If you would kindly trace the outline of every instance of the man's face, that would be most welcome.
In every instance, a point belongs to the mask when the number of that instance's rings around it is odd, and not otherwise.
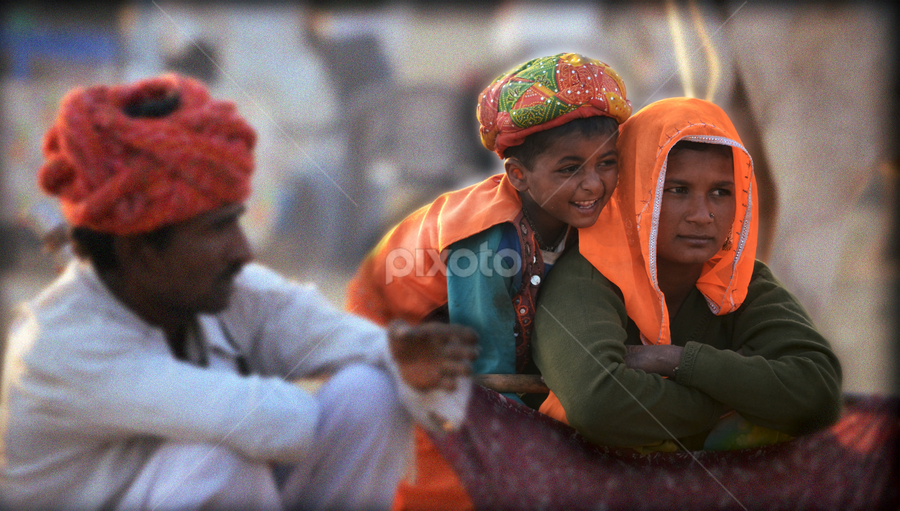
[[[228,305],[234,279],[244,265],[251,260],[252,254],[246,237],[238,221],[246,208],[240,204],[232,204],[213,210],[172,226],[171,236],[165,246],[147,248],[155,253],[150,259],[151,271],[146,272],[146,288],[158,306],[181,313],[213,313],[221,311]]]

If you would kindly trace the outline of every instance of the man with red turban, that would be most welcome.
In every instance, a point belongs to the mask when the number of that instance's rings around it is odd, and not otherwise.
[[[39,182],[45,191],[59,198],[79,260],[73,261],[53,284],[19,309],[8,337],[0,407],[0,508],[166,508],[387,508],[412,452],[413,422],[435,430],[459,425],[467,402],[476,334],[464,327],[394,323],[384,328],[331,307],[314,288],[298,285],[251,261],[251,251],[238,221],[250,191],[255,133],[228,102],[213,100],[200,82],[170,73],[123,86],[98,86],[73,90],[63,99],[56,122],[47,133]],[[302,377],[330,376],[316,391],[298,384]]]

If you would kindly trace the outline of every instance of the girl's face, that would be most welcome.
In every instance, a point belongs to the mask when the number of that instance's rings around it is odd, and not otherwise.
[[[657,264],[694,266],[703,264],[717,253],[725,243],[733,224],[736,205],[733,160],[730,149],[727,154],[717,151],[700,151],[689,149],[679,150],[669,155],[667,166],[660,213],[657,247]]]

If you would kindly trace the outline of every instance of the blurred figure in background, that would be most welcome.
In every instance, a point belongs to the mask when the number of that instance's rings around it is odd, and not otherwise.
[[[326,259],[339,268],[353,268],[362,257],[382,212],[382,207],[372,186],[372,164],[390,155],[397,135],[393,120],[399,108],[399,92],[392,67],[379,38],[373,33],[363,30],[335,34],[328,31],[329,16],[320,9],[311,8],[306,19],[306,38],[311,47],[321,58],[330,83],[336,91],[340,110],[336,116],[337,129],[344,135],[346,146],[343,160],[333,169],[334,185],[339,190],[325,203],[331,219],[326,221],[339,227],[339,234],[325,241]]]

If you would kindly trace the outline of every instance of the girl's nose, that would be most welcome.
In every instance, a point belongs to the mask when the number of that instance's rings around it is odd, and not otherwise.
[[[702,223],[707,223],[713,221],[714,215],[705,197],[697,197],[696,199],[691,201],[689,209],[686,216],[686,219],[693,222]]]

